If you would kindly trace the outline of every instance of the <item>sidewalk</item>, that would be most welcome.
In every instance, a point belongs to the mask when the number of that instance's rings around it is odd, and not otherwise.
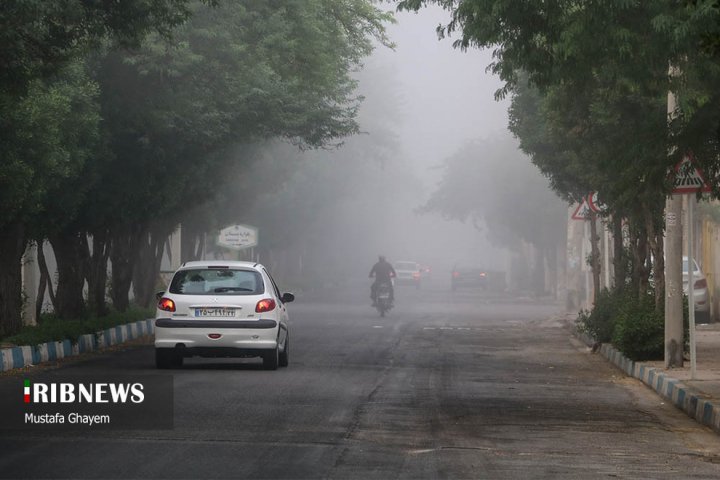
[[[609,344],[603,344],[598,352],[627,374],[640,380],[662,397],[686,413],[695,420],[713,429],[716,433],[720,434],[720,323],[696,326],[696,377],[691,380],[691,369],[688,355],[682,368],[665,369],[664,361],[644,362],[633,362]],[[590,346],[592,342],[586,336],[575,334]]]
[[[665,369],[663,361],[651,362],[642,362],[678,380],[703,395],[720,403],[720,323],[713,324],[700,324],[696,326],[696,372],[695,379],[691,381],[691,373],[689,353],[687,353],[683,368]]]

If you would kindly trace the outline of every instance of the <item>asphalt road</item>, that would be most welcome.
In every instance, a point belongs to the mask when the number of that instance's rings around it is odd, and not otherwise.
[[[292,347],[289,367],[265,372],[256,361],[194,359],[174,373],[174,429],[42,434],[0,433],[0,478],[357,478],[400,479],[483,478],[499,479],[652,478],[720,478],[720,437],[691,420],[634,379],[628,379],[574,339],[558,319],[559,306],[525,299],[496,298],[464,292],[397,289],[397,308],[381,319],[369,305],[366,291],[334,290],[300,298],[290,306]],[[155,375],[152,347],[141,346],[93,356],[55,368],[22,375],[36,382],[60,374],[90,374]],[[13,377],[0,377],[0,391],[7,391]]]

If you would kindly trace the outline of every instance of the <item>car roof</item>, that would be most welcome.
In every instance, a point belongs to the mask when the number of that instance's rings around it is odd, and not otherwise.
[[[258,270],[264,266],[256,262],[240,261],[212,260],[204,260],[202,261],[190,261],[183,263],[180,269],[215,267],[242,268],[246,268]]]

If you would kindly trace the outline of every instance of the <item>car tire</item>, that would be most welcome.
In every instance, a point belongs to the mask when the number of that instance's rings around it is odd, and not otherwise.
[[[279,348],[276,346],[274,349],[267,352],[263,356],[263,369],[268,370],[277,370],[279,365]]]
[[[283,351],[279,353],[279,365],[282,367],[287,367],[289,364],[289,335],[287,335],[285,341],[285,345]]]
[[[174,349],[168,348],[155,348],[155,356],[156,368],[160,369],[164,369],[177,368],[181,367],[183,363],[183,358],[174,351]]]

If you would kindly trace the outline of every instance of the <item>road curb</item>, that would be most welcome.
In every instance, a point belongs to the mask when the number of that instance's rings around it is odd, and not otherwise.
[[[720,402],[714,401],[707,396],[695,389],[668,375],[660,369],[638,362],[633,361],[626,357],[618,350],[610,344],[605,343],[601,345],[598,352],[602,355],[611,363],[627,375],[636,378],[652,389],[660,396],[674,405],[699,423],[709,427],[720,435]],[[594,344],[591,338],[573,328],[576,336],[589,346]]]
[[[119,344],[154,333],[154,319],[146,319],[117,326],[91,334],[82,335],[73,341],[67,340],[44,343],[32,346],[19,346],[0,349],[0,372],[26,367],[40,363],[78,355],[110,346]]]

